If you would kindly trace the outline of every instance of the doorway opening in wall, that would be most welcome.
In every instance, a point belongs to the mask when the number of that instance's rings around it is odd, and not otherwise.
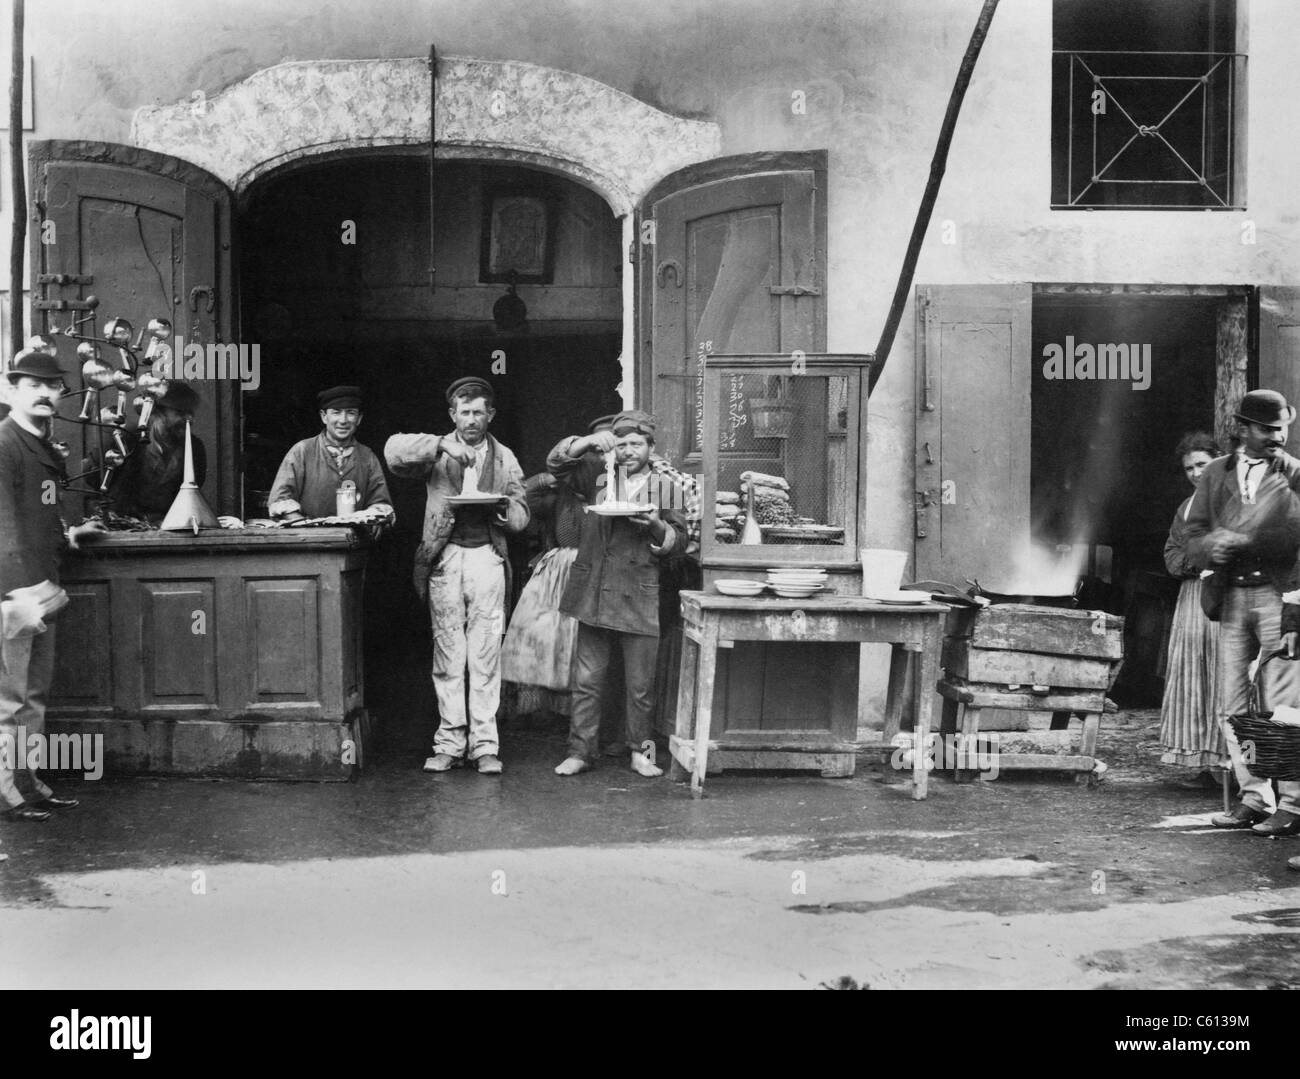
[[[1175,456],[1177,442],[1190,431],[1214,433],[1226,453],[1232,407],[1246,388],[1254,349],[1248,314],[1252,292],[1245,287],[1035,285],[1032,310],[1031,455],[1031,518],[1038,549],[1085,580],[1080,605],[1126,615],[1125,661],[1112,695],[1127,707],[1158,707],[1162,691],[1169,626],[1180,582],[1167,574],[1162,553],[1175,512],[1192,491]]]
[[[619,409],[622,247],[620,224],[602,197],[568,178],[539,170],[494,162],[444,161],[435,166],[431,249],[428,149],[407,154],[386,150],[297,164],[257,180],[246,193],[239,218],[242,340],[261,344],[262,384],[244,397],[245,516],[261,518],[276,469],[290,445],[320,432],[316,393],[335,384],[358,384],[364,392],[364,416],[357,438],[382,456],[383,443],[395,432],[447,433],[452,429],[444,394],[451,381],[467,373],[486,377],[495,389],[497,414],[490,433],[515,452],[525,476],[544,471],[547,450],[565,434],[586,430],[589,419]],[[375,710],[411,717],[420,737],[432,736],[428,617],[411,588],[411,566],[422,532],[425,484],[388,476],[398,523],[371,553],[367,569],[365,611],[367,702]],[[511,555],[517,592],[528,556],[522,541]],[[497,305],[513,288],[527,319],[514,304]]]

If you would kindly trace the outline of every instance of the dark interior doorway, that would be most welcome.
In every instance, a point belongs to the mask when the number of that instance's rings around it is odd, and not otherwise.
[[[1163,547],[1176,509],[1192,492],[1174,455],[1178,441],[1187,431],[1215,431],[1219,312],[1225,297],[1146,295],[1119,292],[1082,296],[1063,294],[1034,295],[1032,336],[1031,502],[1035,539],[1094,576],[1086,604],[1126,616],[1126,658],[1119,690],[1130,706],[1158,706],[1162,689],[1168,622],[1180,583],[1165,573]],[[1076,375],[1090,347],[1099,366],[1104,347],[1109,378],[1065,378],[1048,365],[1059,350],[1076,355]],[[1116,346],[1128,346],[1127,376],[1114,358],[1122,358]]]
[[[356,382],[366,394],[360,440],[380,454],[387,437],[399,431],[450,432],[444,392],[448,383],[465,374],[485,375],[494,386],[498,413],[491,432],[514,451],[526,476],[544,470],[546,451],[564,435],[584,430],[591,418],[618,409],[622,312],[621,226],[600,196],[568,179],[530,168],[461,162],[439,163],[435,176],[433,247],[431,254],[429,168],[425,157],[375,152],[273,174],[251,187],[240,217],[241,340],[261,344],[262,385],[244,397],[244,513],[250,517],[265,516],[265,495],[286,449],[320,430],[315,394],[331,384]],[[375,711],[402,701],[401,714],[433,715],[428,681],[428,621],[411,588],[411,565],[424,520],[424,484],[389,477],[398,523],[371,554],[366,593],[367,699]],[[527,308],[526,324],[502,328],[493,309],[509,288],[502,258],[540,261],[516,276],[516,292]],[[523,578],[529,552],[521,542],[512,553],[517,587]],[[520,198],[533,216],[521,224],[508,211]]]

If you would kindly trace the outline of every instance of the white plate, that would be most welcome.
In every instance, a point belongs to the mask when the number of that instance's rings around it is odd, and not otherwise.
[[[600,504],[585,507],[586,512],[609,517],[628,517],[648,512],[649,506],[631,507],[619,507]]]
[[[769,585],[772,591],[781,598],[807,598],[824,589],[823,585],[809,586],[791,586]]]
[[[918,591],[900,590],[891,592],[865,596],[872,601],[896,604],[913,604],[931,602],[931,597],[930,593]]]
[[[445,497],[447,502],[456,505],[485,505],[500,502],[505,496],[498,494],[480,493],[471,495],[462,494]]]

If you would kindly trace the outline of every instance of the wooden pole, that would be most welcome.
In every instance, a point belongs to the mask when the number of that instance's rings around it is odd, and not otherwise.
[[[438,90],[438,66],[436,46],[431,44],[429,50],[430,90],[431,95],[430,100],[429,194],[429,262],[428,273],[430,290],[434,290],[436,286],[436,271],[434,246],[435,240],[435,222],[434,217],[437,203],[435,173],[435,160],[437,136],[436,113]]]
[[[9,293],[10,301],[10,322],[11,356],[23,348],[23,279],[27,212],[24,173],[23,130],[24,36],[24,0],[12,0],[13,8],[9,123],[11,170],[12,222]]]
[[[946,167],[948,152],[963,99],[999,0],[985,0],[969,43],[949,99],[931,165],[929,177],[914,224],[891,307],[876,350],[869,380],[868,392],[874,389],[882,373],[906,305],[920,251]]]

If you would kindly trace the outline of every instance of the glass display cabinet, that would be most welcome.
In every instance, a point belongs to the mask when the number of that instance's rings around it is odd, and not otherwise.
[[[706,588],[715,578],[760,576],[770,566],[814,564],[828,569],[832,591],[861,595],[859,552],[866,501],[865,435],[867,414],[867,376],[874,357],[858,354],[806,354],[798,352],[769,355],[710,355],[704,364],[702,406],[697,419],[702,450],[701,549]]]

